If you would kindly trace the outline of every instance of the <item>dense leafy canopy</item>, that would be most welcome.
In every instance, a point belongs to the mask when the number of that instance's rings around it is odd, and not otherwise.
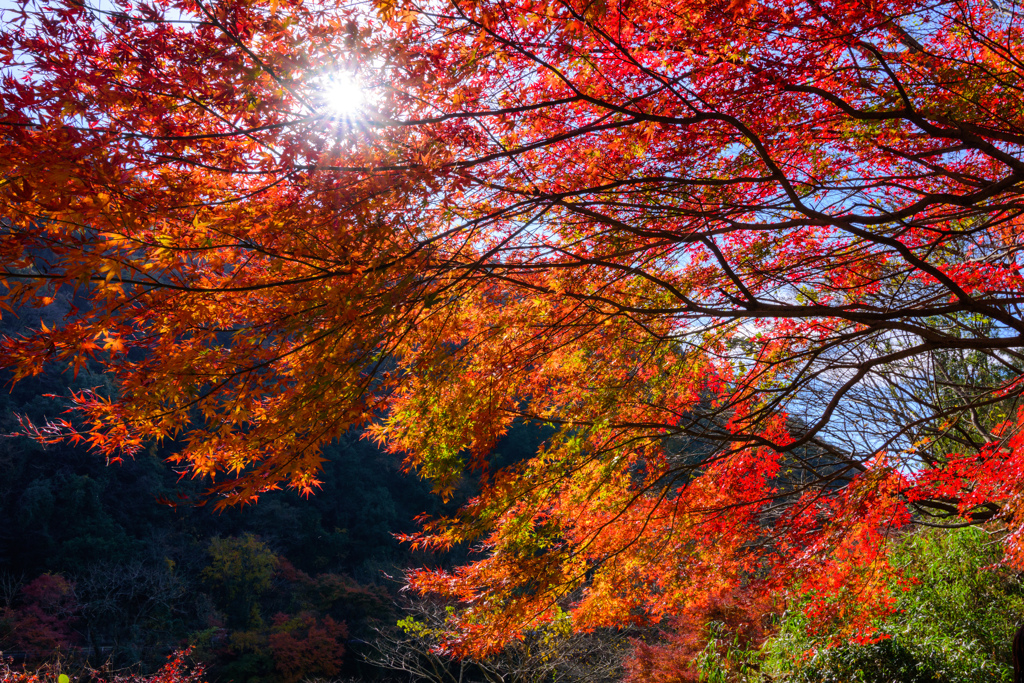
[[[0,31],[3,57],[0,255],[8,305],[48,305],[71,289],[77,302],[60,323],[3,339],[0,358],[22,378],[55,361],[75,371],[91,359],[111,371],[113,389],[76,392],[74,419],[25,426],[42,440],[82,440],[114,459],[152,440],[181,439],[176,461],[194,476],[210,477],[219,503],[245,502],[283,484],[308,493],[317,486],[323,446],[353,428],[363,428],[449,495],[468,466],[485,471],[482,492],[453,517],[427,521],[412,543],[432,548],[474,542],[482,553],[460,570],[415,572],[412,584],[462,602],[452,646],[484,653],[539,625],[564,621],[581,630],[664,618],[700,598],[736,588],[800,590],[815,623],[850,623],[870,640],[866,616],[893,603],[886,582],[885,540],[907,523],[967,524],[997,517],[1007,528],[1005,562],[1019,566],[1023,453],[1017,408],[1022,366],[1021,194],[1024,177],[1021,18],[1013,2],[628,0],[326,3],[180,0],[95,9],[76,3],[24,2]],[[487,454],[517,418],[550,425],[553,434],[531,458],[498,469]],[[339,73],[367,89],[361,105],[339,114],[326,93]]]

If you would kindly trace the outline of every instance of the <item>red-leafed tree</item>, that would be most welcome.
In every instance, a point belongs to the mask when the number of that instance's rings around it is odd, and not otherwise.
[[[681,614],[671,620],[672,631],[667,633],[662,641],[653,644],[641,641],[636,642],[632,653],[626,660],[626,675],[624,680],[630,683],[699,683],[713,679],[708,671],[701,670],[698,665],[711,659],[720,672],[739,678],[741,673],[752,673],[754,668],[742,655],[753,651],[763,643],[767,636],[765,615],[777,607],[770,604],[771,600],[765,596],[741,590],[731,590],[721,594],[712,594],[688,605]]]
[[[416,572],[412,583],[465,605],[452,619],[454,647],[483,653],[537,626],[563,618],[580,630],[668,617],[701,599],[734,588],[803,590],[815,619],[851,622],[885,606],[885,540],[907,523],[967,524],[996,519],[1006,532],[1007,562],[1019,564],[1024,455],[1018,410],[1024,326],[1020,262],[1024,145],[1022,17],[1013,2],[981,0],[547,0],[339,3],[156,0],[101,10],[73,3],[27,2],[5,16],[0,216],[7,305],[25,318],[62,296],[75,306],[66,318],[3,340],[2,359],[17,379],[56,361],[74,370],[90,359],[110,370],[114,391],[75,394],[76,418],[28,428],[41,439],[83,439],[110,458],[172,435],[185,443],[176,459],[228,504],[284,484],[307,492],[316,486],[320,447],[346,430],[363,427],[448,493],[467,466],[486,469],[489,450],[517,418],[553,424],[554,432],[534,458],[486,475],[481,494],[450,519],[428,521],[414,544],[478,543],[481,553],[457,572]],[[332,87],[352,80],[365,88],[363,102],[350,90],[345,111],[330,106]]]
[[[9,650],[16,650],[27,653],[29,659],[43,659],[51,653],[74,646],[77,639],[73,627],[81,609],[75,594],[75,586],[61,575],[43,574],[21,588],[14,606],[7,606],[0,610],[0,623],[4,627],[0,632],[0,645]]]
[[[294,616],[279,614],[274,617],[274,632],[267,639],[283,683],[297,683],[302,680],[308,680],[311,675],[333,676],[339,674],[345,649],[342,642],[348,635],[347,628],[327,616],[319,623],[315,616],[307,612]]]

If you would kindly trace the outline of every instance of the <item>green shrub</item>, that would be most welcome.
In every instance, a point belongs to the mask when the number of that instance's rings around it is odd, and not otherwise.
[[[1019,575],[997,567],[1001,554],[1000,542],[981,529],[969,528],[950,531],[929,530],[903,538],[894,554],[894,564],[902,568],[908,585],[893,588],[897,594],[897,613],[879,622],[879,629],[892,637],[877,644],[828,646],[828,634],[808,635],[806,619],[798,608],[783,615],[777,633],[761,651],[765,659],[763,670],[778,680],[800,683],[1004,683],[1012,682],[1011,644],[1014,633],[1024,617],[1024,586]]]

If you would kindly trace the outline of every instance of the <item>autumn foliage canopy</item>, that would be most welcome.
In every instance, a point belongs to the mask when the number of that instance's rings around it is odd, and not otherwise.
[[[1024,21],[1014,0],[378,0],[373,3],[213,0],[89,3],[25,0],[0,23],[0,256],[5,314],[37,319],[55,301],[71,302],[67,316],[2,340],[0,361],[18,379],[54,367],[103,367],[113,386],[71,395],[72,414],[25,428],[39,439],[83,441],[113,460],[156,440],[177,440],[177,466],[211,481],[209,497],[219,505],[248,501],[275,487],[316,490],[322,446],[350,429],[364,430],[449,496],[469,468],[481,472],[481,493],[450,518],[427,520],[410,543],[437,548],[472,543],[473,563],[452,572],[422,570],[409,581],[463,605],[452,617],[452,648],[480,654],[552,621],[581,630],[666,619],[734,590],[802,597],[815,624],[847,623],[857,637],[872,638],[867,618],[887,606],[885,541],[910,524],[989,524],[1003,536],[1008,564],[1024,564],[1024,436],[1017,404],[1024,380],[1021,251],[1024,240]],[[517,420],[547,425],[549,437],[533,457],[500,469],[489,463],[491,449]],[[330,93],[338,80],[351,84],[342,107]]]

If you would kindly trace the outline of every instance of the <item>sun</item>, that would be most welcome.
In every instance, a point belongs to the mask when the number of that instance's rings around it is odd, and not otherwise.
[[[343,118],[348,119],[355,118],[367,103],[367,95],[363,85],[354,74],[345,72],[337,72],[324,77],[319,92],[324,112],[333,118]]]

